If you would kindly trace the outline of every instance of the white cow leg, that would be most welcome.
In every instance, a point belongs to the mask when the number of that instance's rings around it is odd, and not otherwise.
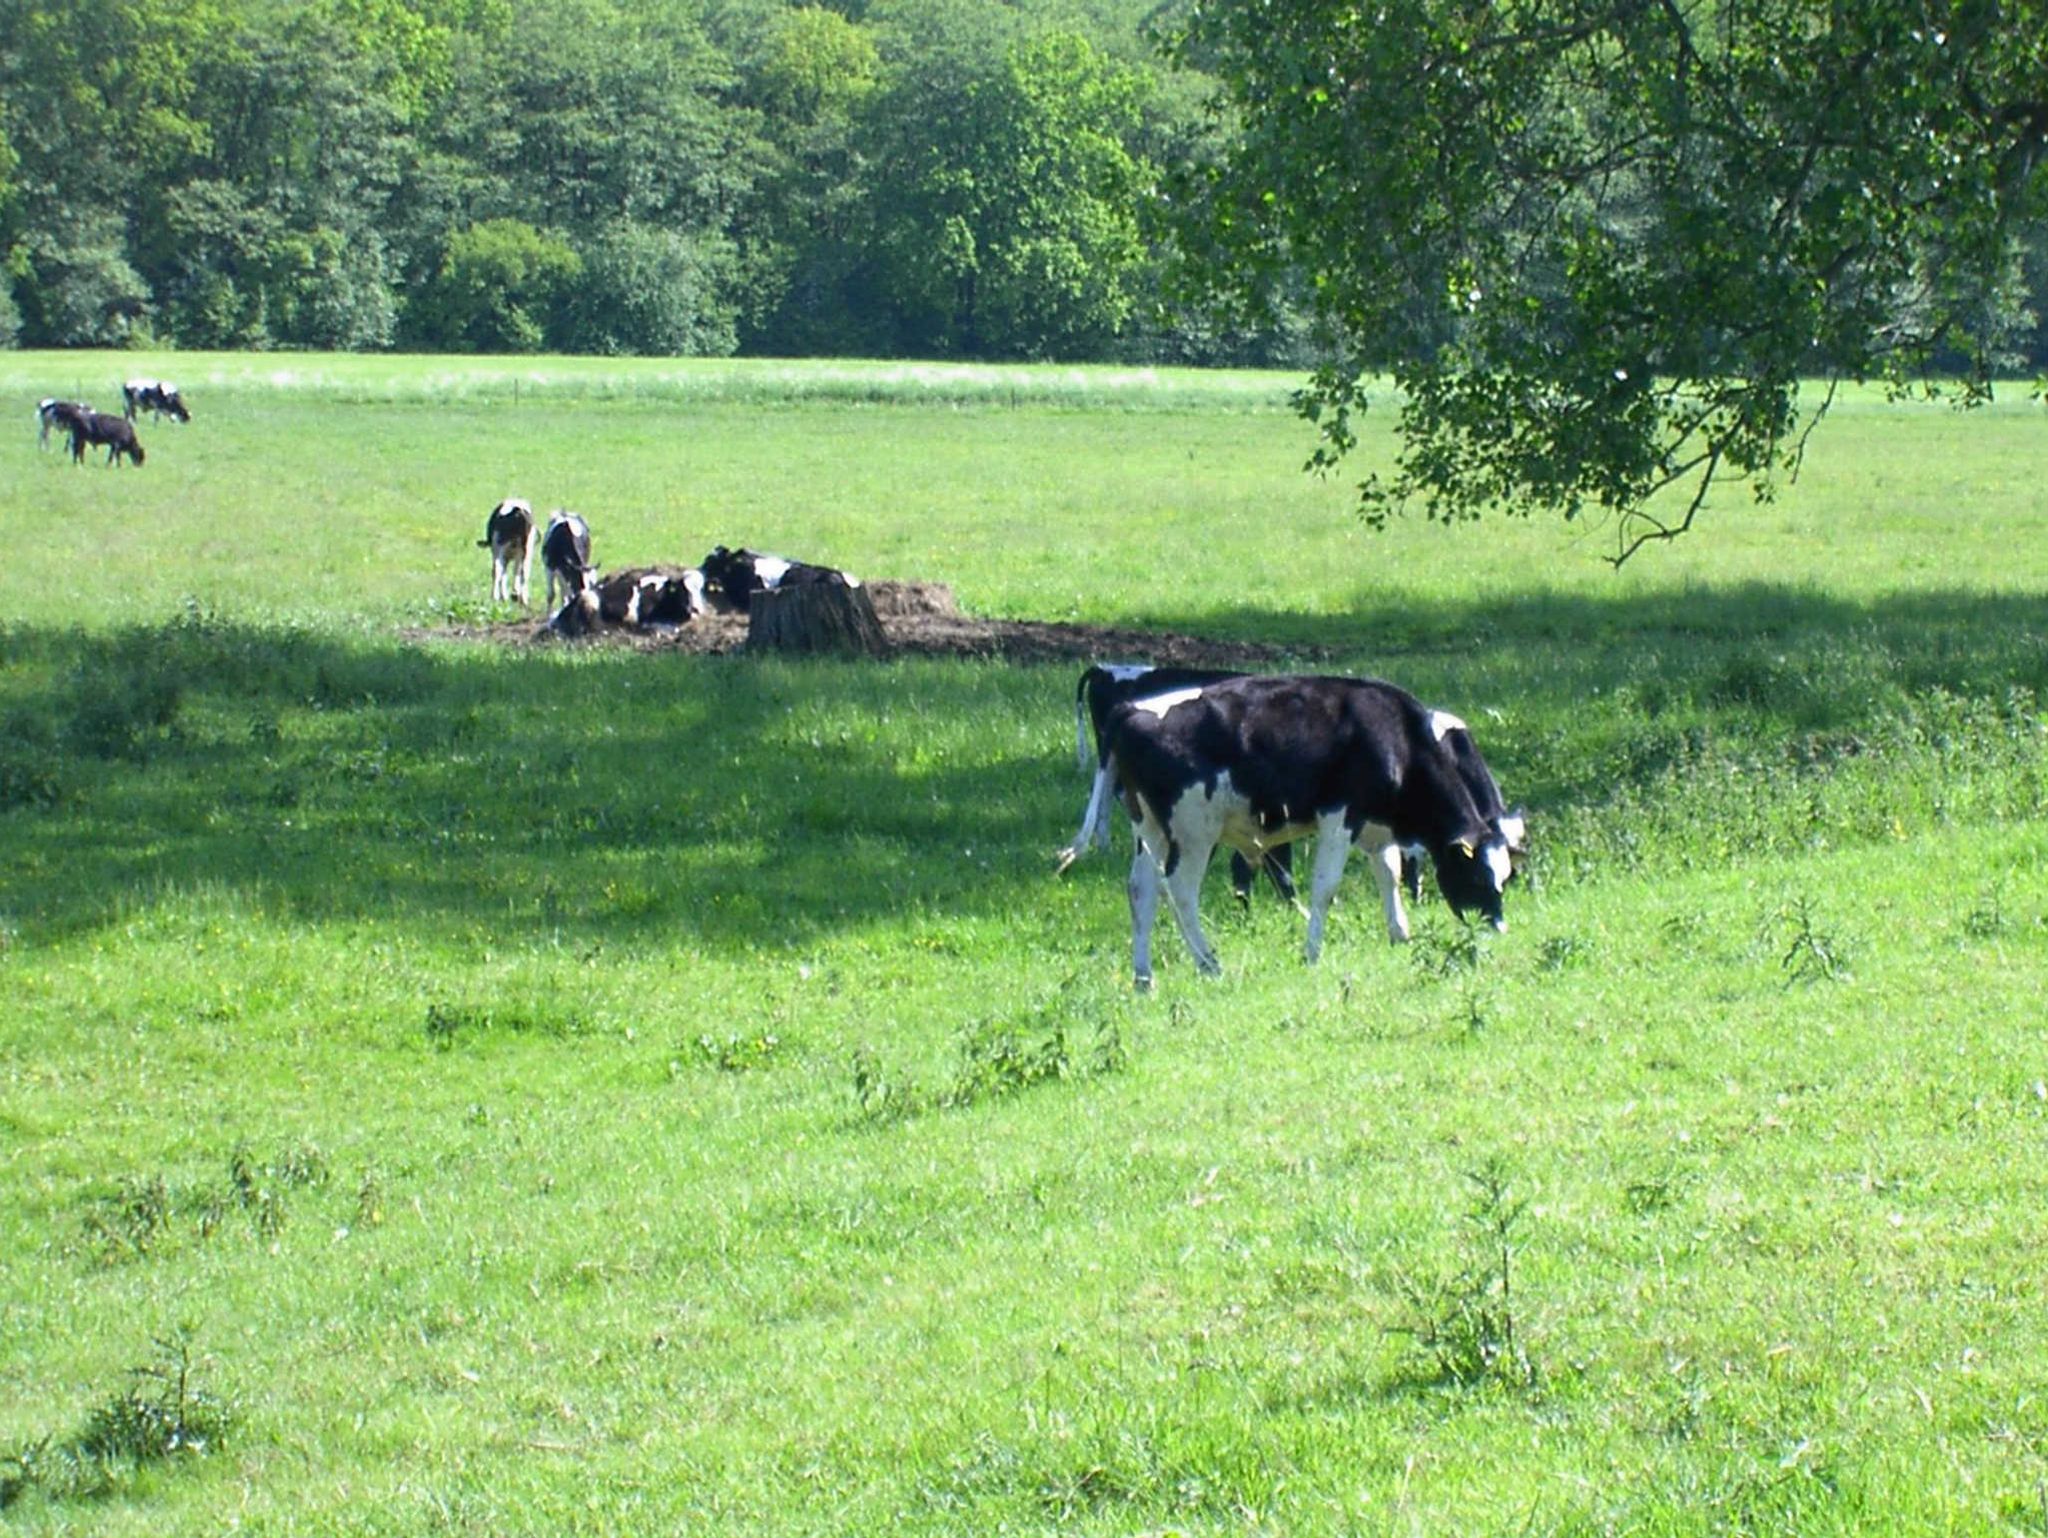
[[[1173,873],[1165,879],[1165,886],[1178,924],[1199,971],[1206,976],[1220,975],[1222,968],[1201,929],[1199,918],[1200,885],[1214,850],[1213,844],[1199,851],[1184,843],[1180,849],[1180,859]]]
[[[1390,942],[1403,943],[1410,939],[1411,929],[1401,898],[1402,849],[1399,844],[1388,842],[1372,850],[1370,855],[1373,873],[1381,895]]]
[[[1340,882],[1350,850],[1350,837],[1341,813],[1331,813],[1319,818],[1312,871],[1308,929],[1305,951],[1305,961],[1312,965],[1318,960],[1323,941],[1328,911]]]
[[[1141,990],[1149,990],[1152,985],[1151,938],[1157,911],[1160,882],[1158,866],[1142,842],[1138,840],[1127,885],[1132,920],[1134,985]]]

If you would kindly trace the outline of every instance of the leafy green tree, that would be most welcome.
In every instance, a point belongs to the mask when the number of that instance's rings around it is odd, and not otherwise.
[[[1530,0],[1500,7],[1431,0],[1364,9],[1347,0],[1195,0],[1177,56],[1218,76],[1228,151],[1175,189],[1204,297],[1226,313],[1254,317],[1289,281],[1303,285],[1336,350],[1301,398],[1323,434],[1315,462],[1331,466],[1351,445],[1370,367],[1388,367],[1399,390],[1400,459],[1394,475],[1361,488],[1375,521],[1416,499],[1436,519],[1470,518],[1489,508],[1609,515],[1617,532],[1616,559],[1690,527],[1711,487],[1733,476],[1763,495],[1792,466],[1834,380],[1879,377],[1903,383],[1951,366],[1965,401],[1987,394],[2015,233],[2042,216],[2048,141],[2048,10],[2029,0],[1746,0],[1742,5],[1632,0]],[[1820,406],[1801,399],[1802,376],[1823,381]]]
[[[87,209],[31,229],[8,254],[21,311],[23,339],[37,346],[122,346],[137,338],[138,323],[146,322],[150,309],[149,290],[123,253],[121,221],[116,213]]]
[[[206,143],[207,129],[196,103],[199,64],[221,45],[230,29],[226,12],[210,0],[0,0],[0,130],[17,161],[9,197],[0,215],[27,341],[40,345],[110,344],[127,340],[150,311],[150,291],[127,249],[127,214]]]
[[[877,104],[875,244],[881,264],[880,284],[902,317],[902,339],[909,347],[982,356],[1080,357],[1107,346],[1130,319],[1143,252],[1135,211],[1146,172],[1126,146],[1137,130],[1144,77],[1109,58],[1078,34],[1056,32],[1006,41],[994,56],[968,45],[949,57],[927,54],[914,69],[901,69]]]
[[[692,236],[647,225],[621,222],[605,229],[582,251],[582,272],[566,293],[564,335],[576,351],[671,356],[730,354],[736,347],[734,255],[729,245],[717,236]]]
[[[881,55],[870,32],[833,10],[809,4],[775,13],[741,48],[742,100],[758,112],[773,152],[751,217],[735,231],[741,242],[754,314],[749,346],[778,354],[875,351],[885,335],[864,287],[869,267],[862,231],[872,189],[858,139],[862,114],[882,81]]]
[[[582,259],[564,239],[513,219],[494,219],[461,230],[450,241],[437,273],[415,300],[410,330],[426,344],[452,351],[538,352],[550,338],[551,323],[567,290],[582,272]]]
[[[469,60],[461,93],[467,139],[455,147],[491,175],[509,205],[482,211],[569,230],[593,229],[621,218],[693,232],[720,228],[750,196],[760,170],[761,150],[746,119],[725,109],[720,96],[732,83],[730,64],[684,14],[612,6],[604,0],[541,0],[518,11],[501,39]]]
[[[161,309],[160,326],[183,345],[216,348],[261,347],[272,340],[265,316],[265,286],[283,230],[280,219],[230,181],[196,178],[165,190],[160,200],[160,260],[155,289]]]

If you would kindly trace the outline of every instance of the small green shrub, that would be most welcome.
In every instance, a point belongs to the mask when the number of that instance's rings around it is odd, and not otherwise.
[[[1519,1389],[1534,1386],[1538,1375],[1524,1345],[1513,1278],[1513,1259],[1520,1245],[1517,1229],[1526,1211],[1526,1200],[1513,1195],[1505,1167],[1495,1159],[1466,1174],[1475,1192],[1465,1218],[1465,1253],[1452,1270],[1425,1279],[1403,1271],[1394,1280],[1408,1313],[1388,1330],[1409,1337],[1428,1364],[1430,1379],[1464,1388],[1489,1383]]]
[[[86,1227],[104,1259],[111,1260],[148,1255],[171,1222],[171,1201],[167,1185],[161,1174],[141,1179],[124,1180],[114,1196],[94,1206],[87,1214]]]
[[[129,1370],[129,1384],[91,1410],[79,1430],[60,1442],[47,1436],[0,1458],[0,1511],[13,1505],[33,1489],[52,1501],[104,1498],[117,1490],[136,1470],[183,1456],[202,1456],[220,1448],[236,1420],[231,1404],[195,1383],[189,1341],[181,1335],[156,1341],[156,1359]]]
[[[720,1036],[705,1034],[698,1036],[694,1045],[698,1058],[725,1072],[743,1072],[764,1067],[774,1060],[781,1048],[780,1039],[773,1033],[755,1032]]]
[[[1808,896],[1801,894],[1776,910],[1767,921],[1767,927],[1784,947],[1778,963],[1791,983],[1811,983],[1839,980],[1845,973],[1847,949],[1841,938],[1817,925],[1813,904]]]
[[[875,1123],[897,1121],[916,1114],[923,1107],[922,1097],[891,1072],[871,1047],[863,1046],[854,1051],[851,1061],[851,1087],[856,1108],[862,1119]]]

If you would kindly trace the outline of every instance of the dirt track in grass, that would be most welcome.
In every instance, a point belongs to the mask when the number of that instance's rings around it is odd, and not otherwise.
[[[1141,660],[1157,665],[1260,668],[1283,660],[1302,661],[1304,650],[1253,642],[1234,642],[1174,633],[1045,621],[984,619],[963,614],[945,584],[879,580],[866,584],[893,654],[1006,659],[1021,662]],[[744,651],[748,624],[745,614],[713,612],[680,626],[645,629],[609,628],[600,636],[568,641],[550,631],[544,618],[408,631],[412,639],[483,641],[508,645],[590,645],[705,654]]]

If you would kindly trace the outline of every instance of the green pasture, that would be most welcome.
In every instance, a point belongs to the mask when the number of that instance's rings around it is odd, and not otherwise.
[[[1300,475],[1311,445],[1277,375],[890,365],[0,354],[18,425],[0,451],[0,1527],[32,1534],[2048,1533],[2048,767],[2048,419],[2020,394],[1976,414],[1845,397],[1773,502],[1722,493],[1690,539],[1611,571],[1612,529],[1515,522],[1365,531],[1344,486]],[[1301,918],[1264,894],[1238,914],[1216,880],[1207,916],[1226,976],[1202,981],[1166,931],[1153,994],[1130,991],[1124,843],[1053,877],[1086,791],[1073,763],[1072,667],[907,657],[871,665],[457,640],[490,606],[482,520],[504,494],[584,512],[602,565],[695,559],[723,541],[951,586],[966,611],[1265,641],[1298,667],[1385,675],[1466,717],[1535,840],[1504,936],[1471,933],[1426,900],[1411,947],[1387,946],[1366,876],[1354,869],[1319,967],[1300,965]],[[124,374],[165,374],[187,391],[190,426],[143,424],[144,468],[76,467],[34,443],[37,396],[115,400]]]

